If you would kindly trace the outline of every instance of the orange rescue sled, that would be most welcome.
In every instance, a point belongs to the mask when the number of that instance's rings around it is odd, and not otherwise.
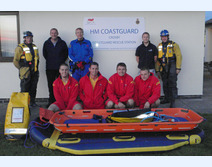
[[[163,114],[167,115],[171,117],[180,117],[187,120],[183,122],[155,122],[141,123],[143,122],[135,123],[80,123],[76,124],[70,123],[65,123],[66,120],[72,119],[76,120],[78,119],[83,120],[88,119],[92,119],[94,114],[97,115],[101,115],[103,119],[104,119],[110,115],[116,110],[112,109],[102,109],[80,110],[65,110],[57,112],[53,115],[49,121],[58,130],[64,133],[114,133],[137,132],[154,132],[177,131],[188,131],[193,129],[198,126],[198,124],[202,122],[205,119],[193,111],[188,109],[178,108],[158,108],[156,109],[152,109],[150,110],[156,112],[160,115],[164,115]],[[40,110],[45,110],[44,108]]]

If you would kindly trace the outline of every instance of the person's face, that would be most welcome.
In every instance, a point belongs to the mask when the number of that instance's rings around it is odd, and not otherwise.
[[[149,35],[147,34],[143,34],[142,39],[144,43],[148,43],[149,41]]]
[[[122,66],[118,66],[117,68],[117,72],[119,76],[124,76],[127,70],[126,69],[126,68]]]
[[[97,65],[91,65],[89,69],[90,75],[93,76],[97,76],[99,70]]]
[[[141,78],[144,82],[145,81],[149,78],[150,74],[147,70],[142,70],[140,71],[141,77]]]
[[[167,42],[168,40],[168,36],[161,36],[162,43],[163,42]]]
[[[59,70],[59,72],[62,78],[67,78],[69,74],[69,70],[67,66],[64,66],[62,65]]]
[[[56,40],[58,36],[58,32],[55,30],[51,30],[50,33],[51,39]]]
[[[82,30],[78,30],[80,29],[76,30],[75,34],[76,34],[78,40],[81,40],[83,38],[83,34]]]
[[[33,41],[33,37],[32,36],[29,36],[25,37],[25,43],[27,44],[31,44]]]

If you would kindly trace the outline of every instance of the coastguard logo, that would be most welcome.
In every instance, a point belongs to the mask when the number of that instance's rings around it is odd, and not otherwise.
[[[96,24],[95,23],[95,22],[94,18],[88,18],[87,23],[87,24],[92,25]]]

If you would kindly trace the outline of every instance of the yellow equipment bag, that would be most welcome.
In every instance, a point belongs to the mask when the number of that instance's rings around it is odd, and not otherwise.
[[[121,112],[121,110],[118,112],[108,116],[106,119],[107,122],[110,123],[135,123],[144,122],[142,123],[151,122],[153,119],[154,114],[153,112],[147,113],[142,113],[146,110],[144,109],[142,110],[137,110],[126,112]]]
[[[8,104],[5,120],[5,125],[4,134],[8,137],[5,137],[9,140],[14,140],[19,139],[24,136],[26,135],[30,117],[29,109],[29,105],[30,99],[29,93],[23,92],[25,93],[13,92],[11,96],[10,100]]]

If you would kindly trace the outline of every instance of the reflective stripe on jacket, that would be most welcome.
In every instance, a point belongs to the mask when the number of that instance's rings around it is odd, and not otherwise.
[[[32,60],[33,57],[30,51],[30,49],[26,44],[22,43],[23,44],[19,44],[15,51],[15,54],[13,62],[15,66],[19,69],[23,66],[21,65],[20,64],[21,59],[25,64],[25,66],[29,66],[32,61],[34,62],[34,70],[35,72],[38,71],[38,67],[39,55],[37,46],[33,44],[32,45],[34,52],[34,60]],[[19,49],[20,48],[22,49]]]

